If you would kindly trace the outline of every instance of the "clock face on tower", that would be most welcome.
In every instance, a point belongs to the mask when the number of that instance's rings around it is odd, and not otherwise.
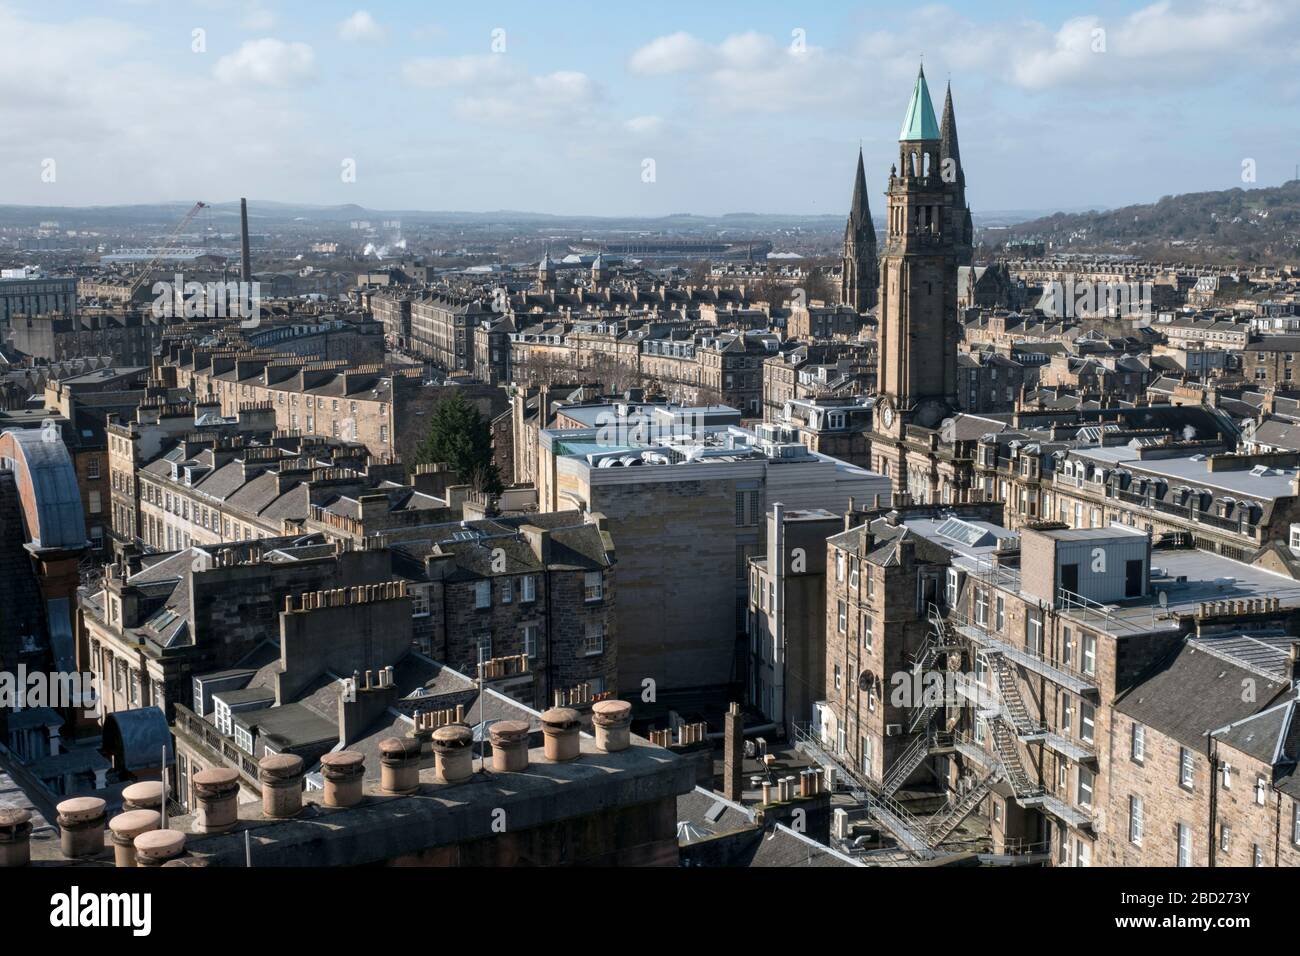
[[[880,417],[883,428],[887,430],[892,428],[895,420],[895,410],[892,402],[887,398],[881,400],[879,407],[880,409]]]

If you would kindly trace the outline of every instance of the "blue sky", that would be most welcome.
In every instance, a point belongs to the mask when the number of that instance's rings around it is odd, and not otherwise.
[[[353,2],[269,0],[0,0],[0,203],[74,205],[238,197],[390,209],[523,210],[570,214],[659,215],[677,212],[845,213],[859,142],[877,208],[917,64],[923,55],[938,111],[951,76],[971,204],[980,210],[1069,208],[1151,201],[1170,193],[1279,183],[1294,176],[1300,146],[1300,0],[1188,0],[945,4],[725,2]],[[1242,183],[1246,160],[1254,160],[1256,183]]]

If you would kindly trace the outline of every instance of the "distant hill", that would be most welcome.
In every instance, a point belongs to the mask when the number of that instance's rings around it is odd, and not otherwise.
[[[1195,259],[1230,259],[1248,262],[1273,260],[1294,261],[1300,258],[1300,179],[1275,187],[1229,190],[1167,196],[1152,204],[1129,206],[1112,210],[1057,214],[983,232],[981,240],[992,247],[1009,239],[1032,239],[1045,241],[1051,251],[1125,253],[1164,258]]]

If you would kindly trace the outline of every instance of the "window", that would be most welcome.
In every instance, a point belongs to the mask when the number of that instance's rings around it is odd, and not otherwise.
[[[412,602],[412,617],[424,617],[430,614],[428,589],[424,587],[413,587],[410,591]]]
[[[847,606],[845,601],[841,600],[837,602],[838,613],[837,616],[838,632],[842,634],[847,633]]]
[[[1186,748],[1180,748],[1180,760],[1179,781],[1181,786],[1187,789],[1193,789],[1194,779],[1194,759],[1191,751]]]
[[[979,587],[976,591],[976,621],[977,625],[983,626],[987,625],[988,619],[988,595],[986,590]]]
[[[858,563],[856,559],[851,562],[850,567],[849,585],[850,589],[857,589],[859,586],[859,572]]]
[[[1192,849],[1190,828],[1181,822],[1177,826],[1177,867],[1192,867]]]
[[[475,583],[475,605],[476,609],[482,609],[491,607],[491,582],[488,580],[482,580]]]
[[[95,489],[88,492],[88,509],[91,514],[100,514],[102,509],[101,493]]]
[[[1030,653],[1041,656],[1043,652],[1043,623],[1042,612],[1038,610],[1032,610],[1026,614],[1026,646]]]
[[[1267,783],[1264,777],[1258,777],[1256,781],[1255,790],[1255,801],[1257,805],[1263,806],[1266,804],[1267,790]]]
[[[836,566],[836,579],[837,583],[843,583],[845,578],[845,557],[843,551],[837,551],[835,560]]]
[[[520,599],[522,603],[533,603],[536,599],[536,580],[534,576],[530,575],[526,575],[520,579],[521,589],[521,594]]]
[[[868,651],[872,651],[874,647],[874,623],[872,615],[868,614],[862,615],[862,638],[864,649]]]
[[[598,571],[594,572],[586,572],[584,575],[584,598],[587,603],[601,601],[603,597],[603,584],[601,572]]]
[[[1145,726],[1135,722],[1132,728],[1131,745],[1131,759],[1135,762],[1140,764],[1144,762],[1145,758]]]
[[[1264,864],[1264,857],[1262,848],[1256,843],[1253,847],[1253,867],[1262,867]]]
[[[1144,807],[1142,798],[1138,796],[1130,796],[1129,803],[1129,841],[1136,845],[1141,845],[1144,825]]]
[[[1083,672],[1090,676],[1095,675],[1096,663],[1096,636],[1091,634],[1086,634],[1082,636],[1083,654]]]
[[[1300,845],[1300,802],[1293,802],[1292,817],[1292,842],[1297,845]]]
[[[1222,776],[1222,785],[1225,790],[1232,790],[1232,770],[1231,766],[1228,762],[1224,761],[1221,766]]]
[[[535,625],[525,625],[522,630],[523,653],[530,659],[537,657],[537,645],[538,627]]]
[[[604,647],[604,622],[589,622],[586,626],[583,645],[583,656],[597,655],[603,653]]]
[[[513,579],[506,578],[501,581],[500,590],[502,604],[509,604],[513,602],[513,594],[514,590],[513,583]]]
[[[1092,806],[1094,773],[1081,765],[1078,769],[1078,783],[1077,802],[1079,806],[1087,808]]]
[[[1231,835],[1231,827],[1226,823],[1221,825],[1220,834],[1220,850],[1225,852],[1229,850]]]
[[[1080,736],[1083,741],[1088,743],[1092,743],[1094,739],[1095,721],[1095,706],[1086,701],[1080,701]]]
[[[1062,663],[1067,667],[1073,666],[1075,651],[1074,639],[1070,628],[1065,626],[1062,630]]]
[[[1061,729],[1064,734],[1069,734],[1073,728],[1073,699],[1069,693],[1063,691],[1061,695]]]
[[[999,632],[1003,631],[1005,626],[1005,599],[1000,593],[995,600],[995,630]]]
[[[833,674],[834,676],[834,686],[837,691],[842,687],[841,680],[841,667],[837,662],[834,666]]]
[[[956,608],[958,597],[958,582],[959,584],[958,572],[954,569],[949,569],[946,575],[945,602],[949,608]]]
[[[490,634],[479,635],[476,648],[477,658],[477,663],[482,664],[486,662],[492,658],[492,639]]]
[[[98,456],[93,456],[87,459],[87,477],[90,479],[96,479],[100,478],[100,462]]]

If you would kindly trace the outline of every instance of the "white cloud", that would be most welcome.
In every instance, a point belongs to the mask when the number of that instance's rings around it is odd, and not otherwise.
[[[630,59],[629,66],[632,72],[647,75],[665,74],[698,71],[706,68],[712,56],[712,51],[708,44],[684,32],[676,33],[660,37],[636,51]]]
[[[401,72],[404,81],[413,87],[450,91],[455,95],[454,108],[462,118],[487,122],[524,122],[547,123],[595,105],[601,97],[598,87],[586,74],[574,71],[559,71],[538,75],[529,74],[506,56],[493,54],[441,58],[421,58],[404,62]]]
[[[844,104],[847,99],[859,94],[871,62],[811,45],[795,49],[794,45],[756,32],[730,35],[714,46],[684,32],[660,37],[635,52],[629,60],[629,70],[640,75],[688,75],[697,93],[716,108],[725,111],[779,112],[814,105]]]
[[[624,127],[630,132],[640,135],[651,135],[659,132],[663,129],[665,124],[662,117],[654,115],[646,115],[632,118],[624,122]]]
[[[365,10],[358,10],[340,24],[339,29],[339,35],[342,39],[351,41],[370,42],[382,40],[388,32]]]
[[[217,79],[224,83],[281,87],[291,85],[312,77],[315,72],[315,56],[311,45],[299,42],[288,43],[272,38],[245,41],[236,52],[222,57],[218,60],[214,72]]]

